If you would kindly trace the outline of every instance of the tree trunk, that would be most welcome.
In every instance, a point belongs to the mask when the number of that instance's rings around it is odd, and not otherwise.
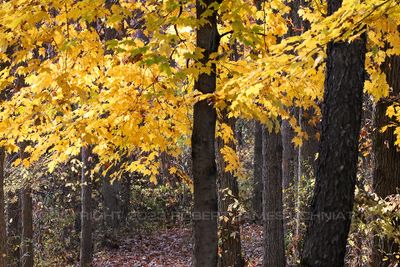
[[[92,239],[92,209],[91,205],[92,197],[92,189],[89,157],[91,156],[89,147],[82,147],[81,154],[82,160],[81,183],[81,203],[82,207],[81,212],[81,229],[80,252],[80,267],[86,267],[91,266],[93,252]]]
[[[33,229],[32,206],[32,202],[31,189],[29,185],[25,185],[21,192],[21,204],[22,210],[21,208],[22,225],[21,248],[21,267],[33,267],[34,263],[33,244]]]
[[[3,148],[0,148],[0,267],[5,266],[6,266],[7,256],[6,243],[7,245],[6,227],[5,208],[4,187],[4,171],[5,152]]]
[[[281,128],[282,134],[283,151],[282,160],[282,169],[283,185],[283,189],[288,189],[290,185],[293,185],[295,175],[296,157],[296,152],[292,141],[294,137],[294,132],[290,125],[285,119],[282,123],[282,130]],[[290,203],[293,205],[294,202]]]
[[[220,250],[219,267],[244,267],[244,260],[242,256],[241,249],[240,227],[238,206],[239,190],[237,179],[231,172],[225,172],[226,165],[223,156],[220,152],[225,144],[221,138],[217,138],[217,165],[219,186],[218,190],[219,206],[219,212],[222,217],[219,221],[220,237]],[[230,126],[233,132],[235,132],[235,124],[236,120],[232,118],[228,119],[227,114],[223,112],[221,123],[224,123]],[[236,146],[232,141],[226,145],[236,150]]]
[[[252,203],[255,214],[255,218],[257,222],[261,222],[262,220],[263,207],[262,202],[263,183],[262,180],[262,166],[263,162],[262,149],[262,128],[261,124],[257,121],[255,121],[254,138],[254,150],[253,183],[253,194]]]
[[[271,132],[270,134],[264,127],[263,132],[263,197],[264,233],[264,253],[263,266],[268,267],[272,266],[277,267],[283,267],[286,265],[284,239],[284,224],[282,194],[282,138],[281,133]]]
[[[34,267],[34,259],[33,236],[33,211],[32,194],[32,190],[30,185],[30,181],[24,181],[24,183],[20,193],[21,193],[21,220],[22,224],[21,247],[21,267]],[[26,143],[21,144],[21,160],[23,160],[27,157],[27,153],[25,151]]]
[[[194,188],[194,212],[193,216],[194,230],[194,260],[193,262],[195,267],[212,267],[217,266],[218,259],[217,254],[218,245],[217,228],[218,210],[217,187],[216,181],[217,177],[217,172],[215,158],[215,138],[216,112],[213,106],[207,100],[203,100],[196,103],[194,107],[192,140],[192,156]],[[203,50],[203,58],[199,60],[203,65],[208,62],[210,53],[217,52],[220,39],[217,28],[217,12],[213,11],[207,18],[209,23],[205,23],[197,28],[197,47]],[[210,73],[201,73],[195,83],[195,89],[203,93],[211,93],[215,91],[216,87],[216,65],[212,64]],[[199,20],[202,14],[207,10],[209,5],[216,3],[212,0],[196,0],[196,15]]]
[[[14,193],[8,192],[8,198],[7,213],[8,217],[7,236],[8,264],[10,266],[16,266],[16,267],[20,266],[20,240],[21,242],[20,235],[20,200],[19,193]]]
[[[389,128],[381,134],[380,129],[390,123],[389,119],[386,115],[386,110],[400,95],[400,77],[399,73],[400,65],[400,57],[394,56],[387,59],[383,65],[382,69],[386,75],[387,81],[392,90],[388,98],[380,100],[376,105],[375,116],[375,124],[376,130],[374,142],[375,162],[373,185],[376,194],[382,198],[398,193],[400,188],[400,150],[395,146],[396,137],[394,133],[394,128]],[[382,262],[385,255],[390,259],[392,253],[398,251],[399,245],[394,243],[393,240],[387,238],[381,239],[377,238],[374,241],[373,266],[387,266],[391,261]]]
[[[365,76],[364,66],[366,46],[365,35],[362,35],[359,39],[351,43],[345,42],[329,43],[327,51],[327,64],[325,84],[325,93],[323,109],[322,129],[315,188],[311,209],[311,218],[305,238],[301,262],[301,266],[343,266],[347,239],[350,226],[353,205],[358,155],[358,141],[361,122],[362,104],[362,94]],[[328,5],[328,16],[336,11],[342,4],[342,0],[329,0]]]
[[[114,230],[118,228],[120,221],[121,214],[120,207],[120,200],[119,196],[121,188],[121,181],[115,180],[111,185],[110,177],[110,173],[105,174],[103,177],[102,192],[104,204],[104,222],[106,226]]]
[[[255,214],[255,218],[257,223],[262,222],[263,218],[263,157],[263,153],[262,149],[263,145],[263,139],[262,132],[263,127],[259,121],[254,121],[255,125],[254,134],[254,144],[253,177],[253,196],[252,203]],[[255,3],[256,8],[259,12],[262,8],[262,3],[266,0],[257,0],[253,3]],[[263,24],[263,20],[258,20],[255,22],[259,25]]]

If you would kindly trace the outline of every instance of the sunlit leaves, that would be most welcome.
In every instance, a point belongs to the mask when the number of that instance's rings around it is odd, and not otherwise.
[[[267,1],[258,12],[251,0],[226,0],[208,7],[203,17],[217,10],[219,18],[218,30],[222,37],[219,51],[211,55],[208,64],[199,63],[204,53],[196,48],[195,28],[205,23],[205,19],[196,20],[194,1],[121,1],[117,4],[89,0],[37,1],[20,0],[0,2],[0,60],[5,66],[0,71],[0,91],[12,87],[13,98],[1,103],[0,116],[1,144],[9,151],[18,151],[17,142],[31,141],[30,162],[36,161],[47,153],[52,159],[50,168],[78,154],[80,146],[91,144],[101,162],[116,162],[124,154],[136,153],[139,159],[124,168],[149,176],[153,182],[158,168],[158,156],[164,152],[176,156],[188,145],[191,128],[192,105],[198,100],[205,99],[219,111],[225,110],[228,117],[241,117],[261,120],[270,131],[279,129],[279,118],[288,119],[298,135],[292,140],[299,146],[306,137],[290,114],[290,108],[314,109],[319,116],[319,103],[323,97],[326,45],[333,41],[352,41],[366,31],[368,36],[368,49],[366,70],[370,76],[364,87],[377,100],[388,95],[390,89],[380,68],[387,57],[400,54],[400,38],[397,30],[400,19],[400,10],[395,0],[345,0],[341,9],[327,18],[325,2],[309,1],[300,9],[299,14],[312,25],[301,36],[285,37],[290,22],[286,18],[289,11],[286,1],[277,0]],[[218,84],[215,94],[201,95],[193,91],[194,80],[202,73],[211,73],[213,64],[217,66]],[[226,146],[221,152],[228,163],[228,171],[236,172],[241,166],[232,148]],[[234,139],[231,129],[222,125],[219,135],[229,143]],[[387,114],[394,119],[400,120],[395,109]]]

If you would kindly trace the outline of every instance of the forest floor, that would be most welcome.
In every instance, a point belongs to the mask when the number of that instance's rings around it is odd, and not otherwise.
[[[118,241],[119,245],[117,249],[109,250],[109,249],[96,253],[94,267],[117,267],[121,266],[132,267],[184,267],[191,266],[192,247],[191,243],[192,234],[190,228],[172,228],[174,229],[160,230],[147,235],[143,234],[125,238]],[[242,246],[246,261],[249,267],[261,266],[262,258],[262,226],[254,225],[244,225],[241,230]]]

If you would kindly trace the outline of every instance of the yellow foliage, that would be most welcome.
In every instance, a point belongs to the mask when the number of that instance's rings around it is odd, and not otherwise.
[[[5,67],[0,72],[0,91],[13,87],[13,97],[0,103],[0,143],[10,151],[18,151],[17,143],[28,140],[32,146],[29,159],[23,165],[36,161],[45,154],[51,156],[50,169],[78,154],[81,147],[90,144],[102,162],[116,162],[124,155],[138,151],[139,159],[125,168],[145,174],[153,183],[158,170],[157,157],[163,152],[177,157],[189,143],[192,121],[192,106],[197,101],[206,99],[219,110],[228,110],[228,117],[239,117],[260,120],[270,130],[279,130],[279,118],[290,119],[290,109],[294,107],[306,109],[312,108],[319,114],[318,102],[322,101],[325,66],[325,46],[332,41],[350,42],[366,32],[368,37],[368,50],[366,66],[369,77],[364,89],[377,100],[388,95],[390,89],[380,68],[387,56],[400,55],[400,39],[397,29],[400,23],[400,8],[396,0],[344,0],[341,8],[331,16],[326,16],[326,5],[317,1],[308,1],[308,7],[300,9],[299,14],[311,23],[311,28],[300,36],[283,38],[288,28],[286,14],[290,11],[285,0],[266,1],[258,12],[250,0],[224,0],[220,4],[209,7],[208,14],[214,8],[219,14],[219,32],[224,35],[219,50],[206,65],[199,63],[203,52],[196,48],[195,29],[207,20],[196,20],[194,1],[120,1],[108,8],[102,0],[29,1],[21,0],[0,2],[0,60]],[[210,73],[212,64],[217,65],[218,83],[216,94],[203,95],[193,91],[194,82],[200,73]],[[227,171],[240,172],[240,163],[233,149],[225,145],[221,152],[227,163]],[[227,125],[222,124],[217,134],[227,143],[234,141],[234,134]],[[135,28],[129,23],[132,12],[142,13],[144,19]],[[241,48],[239,61],[231,61],[233,42]],[[388,116],[400,121],[398,108],[388,109]],[[306,137],[300,130],[293,141],[299,146]],[[115,29],[115,35],[105,40],[105,27]],[[16,86],[15,74],[23,75],[25,85]],[[291,120],[292,128],[297,129],[297,120]]]

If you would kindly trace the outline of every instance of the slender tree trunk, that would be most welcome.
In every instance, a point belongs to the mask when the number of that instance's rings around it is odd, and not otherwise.
[[[218,259],[217,254],[218,245],[217,228],[218,210],[217,187],[217,171],[215,159],[215,138],[216,112],[213,106],[206,100],[195,103],[194,107],[192,141],[192,156],[194,187],[194,212],[193,216],[194,228],[194,260],[193,262],[195,267],[212,267],[217,266]],[[203,65],[208,62],[210,53],[218,52],[219,40],[220,39],[217,27],[217,12],[213,11],[207,18],[209,23],[205,23],[197,29],[197,47],[203,49],[203,58],[199,60]],[[210,74],[201,73],[198,78],[195,84],[195,89],[203,93],[211,93],[215,91],[216,87],[216,67],[213,63]],[[196,0],[196,14],[198,19],[202,17],[203,12],[207,10],[209,5],[216,3],[212,0]]]
[[[10,266],[16,266],[16,267],[20,266],[20,240],[21,242],[20,235],[20,200],[19,193],[14,193],[8,192],[8,198],[7,213],[8,217],[7,236],[8,264]]]
[[[252,203],[255,214],[255,218],[257,223],[262,222],[263,218],[263,150],[263,138],[262,134],[263,130],[263,127],[259,121],[254,121],[255,125],[254,134],[254,143],[253,176],[253,196]],[[260,11],[262,7],[262,3],[266,0],[257,0],[254,2],[257,10]],[[258,20],[255,22],[260,26],[263,22],[262,20]]]
[[[271,132],[270,134],[264,127],[263,132],[263,201],[264,229],[264,253],[263,266],[268,267],[272,266],[277,267],[283,267],[286,265],[284,239],[284,226],[282,194],[282,138],[281,133]]]
[[[92,199],[92,187],[90,171],[90,164],[89,160],[90,154],[90,149],[87,147],[82,147],[81,153],[82,161],[81,184],[81,203],[82,207],[81,212],[81,229],[80,252],[80,267],[86,267],[91,266],[93,252],[92,237]]]
[[[302,169],[302,148],[300,145],[297,150],[297,169],[296,176],[297,174],[296,181],[296,201],[295,205],[296,217],[296,225],[295,234],[297,238],[300,236],[300,219],[301,215],[300,200],[301,187]],[[298,121],[300,129],[302,129],[302,111],[303,110],[299,109],[298,117]]]
[[[21,195],[21,220],[22,224],[21,247],[21,267],[34,267],[34,258],[33,235],[33,214],[32,191],[29,181],[24,181],[24,183],[20,193]],[[21,159],[23,160],[27,157],[27,153],[24,151],[27,144],[23,143],[21,147]]]
[[[262,194],[263,190],[262,173],[263,160],[262,151],[262,128],[261,124],[257,121],[255,121],[254,138],[254,155],[253,178],[253,194],[252,203],[255,214],[256,221],[261,223],[262,219],[263,208],[262,201]]]
[[[244,266],[244,260],[242,256],[241,249],[240,227],[238,206],[239,190],[237,179],[231,172],[225,172],[226,165],[223,156],[220,151],[225,145],[222,139],[218,137],[217,142],[217,156],[218,184],[219,212],[222,217],[219,221],[220,237],[220,250],[219,267],[240,267]],[[230,126],[234,133],[235,131],[235,124],[236,120],[232,118],[228,119],[227,114],[223,112],[221,123],[224,123]],[[228,146],[236,150],[236,145],[231,141]]]
[[[321,139],[319,150],[319,157],[313,201],[311,207],[311,216],[304,242],[301,264],[303,266],[343,266],[347,239],[350,226],[353,205],[358,155],[358,141],[361,122],[362,104],[362,94],[365,76],[364,66],[366,46],[365,35],[351,43],[345,42],[329,43],[327,51],[327,63]],[[342,4],[342,0],[328,0],[328,16],[336,11]]]
[[[5,152],[3,148],[0,148],[0,267],[6,266],[7,256],[7,251],[6,246],[7,242],[6,229],[5,206],[4,189],[4,171]]]
[[[388,84],[392,89],[389,98],[381,100],[377,103],[375,113],[375,126],[376,130],[374,142],[375,162],[373,185],[376,194],[382,198],[398,193],[400,188],[400,152],[395,144],[396,138],[393,128],[389,128],[381,134],[380,129],[390,123],[389,119],[386,115],[387,108],[397,100],[400,95],[400,77],[399,73],[400,65],[400,57],[395,56],[387,59],[382,67],[387,79]],[[375,238],[374,242],[373,259],[372,266],[388,266],[391,261],[382,262],[385,255],[391,260],[393,252],[397,252],[399,248],[399,244],[394,243],[390,238]]]
[[[22,225],[21,248],[21,267],[31,267],[34,265],[33,242],[33,225],[32,206],[32,202],[31,189],[29,185],[25,185],[23,189],[21,189],[21,203]]]
[[[294,221],[295,225],[293,240],[299,240],[299,234],[298,230],[300,225],[299,216],[300,212],[298,202],[299,204],[299,193],[300,184],[298,178],[299,177],[298,168],[302,162],[299,158],[297,152],[301,150],[301,147],[298,147],[298,151],[296,151],[296,147],[292,141],[296,134],[292,128],[288,120],[283,120],[281,126],[283,150],[282,161],[282,169],[285,210],[285,235],[291,222]],[[291,8],[287,18],[292,22],[288,25],[287,37],[300,35],[303,31],[303,21],[298,13],[303,0],[293,0],[291,1],[287,1],[287,5]],[[298,113],[296,108],[292,108],[289,114],[293,117],[297,117]]]
[[[282,141],[283,145],[282,166],[283,189],[288,189],[291,184],[292,186],[294,182],[295,172],[295,167],[296,155],[294,146],[292,141],[294,137],[294,132],[288,122],[285,119],[282,123]],[[291,204],[293,205],[293,201]]]

